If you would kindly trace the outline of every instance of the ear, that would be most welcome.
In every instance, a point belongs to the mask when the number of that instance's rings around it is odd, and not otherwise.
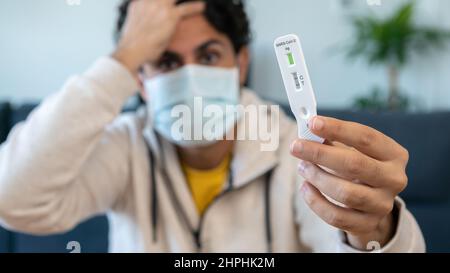
[[[242,47],[238,54],[237,59],[240,76],[240,84],[242,87],[246,83],[248,76],[249,67],[250,59],[250,54],[248,46]]]

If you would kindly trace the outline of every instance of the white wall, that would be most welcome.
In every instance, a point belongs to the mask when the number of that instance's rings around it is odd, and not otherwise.
[[[112,38],[118,0],[81,0],[81,6],[68,6],[65,0],[0,0],[0,100],[8,99],[19,102],[39,100],[58,89],[69,75],[82,72],[99,56],[110,53],[114,45]],[[279,101],[287,101],[284,92],[273,50],[272,43],[277,36],[293,32],[301,37],[320,107],[343,108],[349,106],[356,95],[364,94],[374,83],[385,87],[386,78],[382,69],[369,68],[363,63],[350,63],[338,53],[331,53],[331,49],[341,44],[351,37],[351,29],[347,21],[348,10],[341,8],[340,0],[248,0],[255,37],[253,47],[253,64],[252,79],[254,87],[264,96]],[[450,50],[424,58],[417,55],[412,64],[402,76],[402,86],[419,104],[423,110],[450,109]],[[419,21],[450,28],[450,0],[420,0]],[[382,7],[369,7],[364,0],[353,0],[356,4],[351,13],[375,12],[381,15],[390,13],[402,0],[382,0]]]
[[[0,99],[11,99],[18,102],[39,100],[51,93],[57,91],[68,76],[84,71],[98,56],[110,53],[113,48],[113,30],[118,0],[81,0],[81,6],[69,6],[65,0],[0,0]]]

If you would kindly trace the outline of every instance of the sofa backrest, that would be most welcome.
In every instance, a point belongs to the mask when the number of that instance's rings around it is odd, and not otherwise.
[[[450,169],[449,165],[450,151],[450,113],[446,112],[421,114],[401,113],[378,113],[343,111],[321,111],[322,115],[330,116],[341,119],[358,122],[375,128],[391,137],[405,147],[410,152],[410,160],[408,165],[407,172],[409,179],[409,185],[402,195],[408,202],[444,202],[450,200]]]
[[[9,132],[10,128],[10,121],[11,107],[9,103],[0,103],[0,144],[5,140]]]
[[[408,149],[410,153],[410,162],[407,170],[409,178],[409,186],[402,195],[418,220],[424,232],[427,242],[430,251],[449,251],[450,239],[446,234],[450,227],[450,168],[448,164],[450,157],[450,112],[423,114],[357,112],[336,110],[318,111],[322,115],[365,124],[386,133]],[[38,237],[9,232],[0,228],[0,252],[70,252],[66,248],[68,242],[73,241],[81,242],[82,252],[106,252],[108,247],[108,224],[105,216],[99,216],[82,224],[69,233],[54,236]],[[0,143],[6,138],[11,126],[25,119],[36,105],[30,104],[13,108],[7,103],[0,103]],[[284,107],[286,113],[291,114],[288,108]]]

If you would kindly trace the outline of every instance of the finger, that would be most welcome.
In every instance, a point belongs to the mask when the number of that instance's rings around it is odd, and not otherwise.
[[[330,146],[331,146],[343,148],[347,149],[351,149],[355,150],[355,148],[351,147],[339,142],[335,141],[332,142],[327,140],[323,143]]]
[[[302,188],[302,191],[305,201],[312,211],[320,217],[324,221],[330,225],[347,232],[354,233],[366,233],[375,230],[377,223],[376,218],[369,214],[367,214],[350,209],[341,207],[330,202],[312,185],[308,182],[305,182]]]
[[[400,154],[402,153],[403,148],[391,138],[374,129],[364,125],[352,122],[343,121],[337,119],[318,116],[314,118],[309,122],[309,126],[314,133],[331,141],[337,141],[355,148],[365,154],[379,160],[388,160],[396,158]]]
[[[360,184],[356,184],[328,173],[319,167],[308,162],[302,161],[299,165],[299,173],[308,181],[321,192],[336,201],[350,208],[361,211],[371,213],[382,215],[387,215],[393,210],[393,202],[389,201],[394,199],[386,195],[381,190],[368,187],[368,186]]]
[[[201,14],[205,9],[206,4],[202,1],[196,1],[192,2],[186,2],[176,6],[179,17],[183,18],[198,14]]]
[[[360,152],[344,148],[331,146],[303,140],[296,140],[291,149],[292,154],[298,158],[318,165],[323,166],[336,172],[344,177],[352,180],[357,179],[375,187],[385,186],[393,178],[388,176],[390,174],[394,172],[390,170],[390,165],[376,160],[364,155]]]

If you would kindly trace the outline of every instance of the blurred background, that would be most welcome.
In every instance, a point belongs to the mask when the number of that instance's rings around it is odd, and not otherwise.
[[[386,21],[407,1],[397,0],[323,0],[316,1],[298,0],[283,0],[275,2],[270,0],[246,0],[254,33],[251,86],[264,97],[280,102],[287,102],[273,51],[273,40],[282,34],[297,33],[301,38],[320,107],[324,108],[345,109],[353,106],[357,98],[370,95],[373,89],[378,88],[382,94],[389,86],[387,67],[383,64],[372,66],[367,65],[368,54],[363,54],[354,59],[348,58],[346,48],[357,41],[355,26],[351,19],[356,16],[369,18],[373,16]],[[0,0],[0,19],[0,100],[23,102],[40,100],[58,89],[70,75],[84,71],[97,57],[110,53],[114,47],[112,35],[116,17],[116,8],[120,0]],[[410,48],[415,46],[407,43],[404,50],[408,55],[406,63],[399,73],[399,88],[410,100],[411,109],[425,111],[450,109],[450,93],[447,89],[450,85],[450,50],[433,48],[426,52]],[[417,2],[416,8],[411,20],[414,25],[427,28],[450,29],[450,2],[445,0],[422,0]]]
[[[247,8],[252,22],[253,36],[250,86],[263,97],[286,107],[287,100],[273,49],[273,42],[276,37],[294,32],[301,38],[321,114],[364,123],[385,132],[410,150],[411,162],[408,168],[410,186],[403,195],[424,230],[430,252],[450,252],[450,171],[448,167],[450,160],[450,0],[422,0],[418,1],[388,0],[247,0]],[[57,91],[70,75],[83,72],[100,56],[108,54],[114,49],[113,32],[119,0],[0,0],[0,138],[0,143],[4,140],[12,126],[23,119],[42,99]],[[107,222],[102,216],[86,223],[67,235],[40,238],[0,230],[0,252],[68,252],[65,244],[70,240],[82,241],[87,252],[105,252],[107,245]]]

